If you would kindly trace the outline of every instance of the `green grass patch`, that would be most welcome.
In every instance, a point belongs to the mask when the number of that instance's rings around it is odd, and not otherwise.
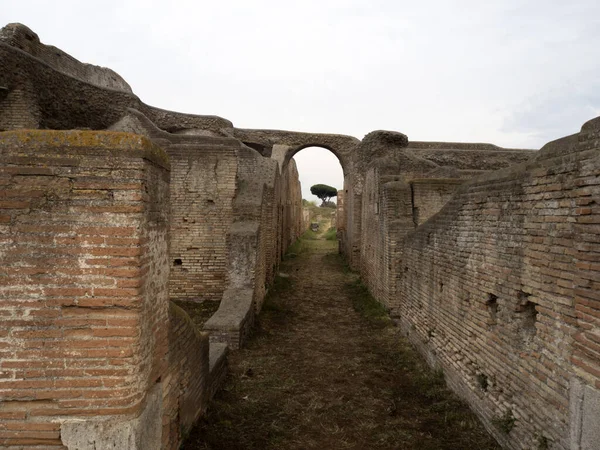
[[[304,232],[294,243],[289,246],[284,257],[284,260],[294,258],[309,250],[309,241],[315,241],[319,239],[319,233],[313,231],[309,229]]]
[[[315,232],[309,229],[310,230],[307,230],[301,235],[299,239],[302,240],[317,240],[319,237],[319,232]]]
[[[337,231],[335,227],[331,227],[324,233],[323,237],[327,240],[337,240]]]
[[[377,328],[383,328],[392,324],[391,320],[385,307],[374,298],[370,293],[367,287],[358,278],[355,282],[347,284],[347,287],[351,296],[354,310],[361,314],[369,323]]]

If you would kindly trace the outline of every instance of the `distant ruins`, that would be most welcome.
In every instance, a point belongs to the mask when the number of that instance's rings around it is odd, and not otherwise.
[[[346,177],[336,213],[342,252],[376,297],[401,324],[402,329],[433,367],[443,368],[448,384],[471,405],[488,429],[506,449],[541,448],[583,450],[600,448],[600,117],[585,123],[579,133],[548,143],[539,151],[500,148],[494,145],[410,141],[401,132],[375,131],[360,140],[348,136],[234,128],[230,121],[214,116],[197,116],[162,110],[143,103],[120,76],[108,69],[82,63],[56,48],[42,44],[36,34],[21,24],[9,24],[0,33],[0,447],[12,449],[177,449],[185,432],[202,413],[223,377],[227,349],[242,346],[285,251],[305,229],[297,170],[292,156],[309,145],[326,148],[338,157]],[[169,300],[220,301],[219,309],[200,332],[183,310]],[[495,424],[507,417],[516,419],[508,432]]]

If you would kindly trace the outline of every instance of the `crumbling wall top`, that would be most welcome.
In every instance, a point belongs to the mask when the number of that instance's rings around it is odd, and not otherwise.
[[[130,85],[119,75],[111,69],[81,62],[63,51],[53,46],[46,45],[41,42],[37,34],[23,24],[17,23],[10,23],[0,30],[0,41],[15,48],[17,48],[44,62],[56,70],[94,85],[106,88],[132,93]]]

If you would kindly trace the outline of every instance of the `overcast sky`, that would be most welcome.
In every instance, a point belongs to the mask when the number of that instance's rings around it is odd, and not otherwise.
[[[488,142],[507,147],[539,148],[545,142],[578,131],[583,122],[600,114],[600,0],[457,0],[453,1],[355,0],[230,0],[221,2],[198,0],[106,0],[97,3],[78,0],[0,0],[0,23],[21,22],[33,29],[44,43],[55,45],[82,61],[109,67],[123,76],[145,103],[172,110],[201,114],[215,114],[231,120],[236,127],[284,129],[348,134],[360,138],[374,129],[398,130],[413,140]],[[306,150],[296,155],[305,192],[318,181],[341,188],[341,170],[334,160],[319,161]],[[330,156],[325,149],[314,154]]]

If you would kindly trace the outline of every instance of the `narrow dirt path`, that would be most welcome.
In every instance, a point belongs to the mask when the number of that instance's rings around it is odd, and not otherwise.
[[[265,303],[257,328],[247,347],[230,355],[230,374],[224,390],[218,394],[206,415],[188,437],[183,449],[227,449],[495,449],[499,448],[468,409],[444,387],[443,374],[431,372],[409,346],[378,305],[371,299],[352,273],[348,272],[337,252],[337,241],[302,240],[296,250],[298,254],[282,263],[281,276]]]

